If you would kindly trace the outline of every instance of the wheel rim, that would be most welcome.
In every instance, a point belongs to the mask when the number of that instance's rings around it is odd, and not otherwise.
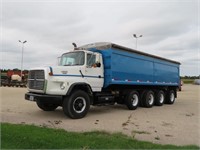
[[[159,98],[159,102],[162,104],[164,101],[164,95],[162,94],[160,94]]]
[[[150,94],[148,98],[149,105],[153,105],[154,99],[154,98],[153,94]]]
[[[171,93],[170,96],[170,101],[173,102],[175,98],[174,93]]]
[[[86,102],[85,98],[81,97],[78,97],[74,100],[73,105],[73,110],[77,113],[81,113],[85,110],[86,106]]]
[[[138,95],[137,94],[133,94],[132,98],[131,99],[132,104],[133,106],[137,106],[139,100],[138,99]]]

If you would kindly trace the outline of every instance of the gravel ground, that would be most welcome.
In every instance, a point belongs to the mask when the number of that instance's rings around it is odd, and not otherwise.
[[[91,108],[88,114],[85,118],[76,120],[71,119],[65,116],[63,112],[61,107],[52,112],[45,112],[41,110],[37,107],[35,102],[26,101],[24,98],[24,94],[28,91],[24,88],[0,87],[1,101],[1,122],[17,123],[22,124],[31,124],[48,127],[55,128],[62,128],[69,131],[87,131],[102,130],[110,132],[121,132],[128,135],[140,140],[151,141],[149,142],[164,144],[187,145],[194,144],[200,146],[200,114],[199,110],[200,102],[200,86],[196,85],[183,85],[183,91],[178,92],[178,97],[175,103],[172,105],[155,106],[152,108],[143,108],[139,107],[137,110],[131,111],[126,108],[126,106],[119,105],[109,106],[95,107],[91,107]]]

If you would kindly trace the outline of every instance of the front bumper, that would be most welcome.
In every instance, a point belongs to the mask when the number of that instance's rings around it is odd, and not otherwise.
[[[25,94],[25,99],[31,101],[37,101],[35,102],[40,101],[44,103],[53,104],[55,104],[62,105],[63,97],[64,96],[56,95],[51,95],[41,94],[37,94],[29,92]]]

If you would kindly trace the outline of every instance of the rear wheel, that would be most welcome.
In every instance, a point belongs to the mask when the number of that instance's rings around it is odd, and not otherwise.
[[[165,100],[165,93],[161,90],[157,92],[156,95],[155,100],[155,104],[158,106],[162,106]]]
[[[38,101],[36,102],[38,107],[43,110],[46,111],[53,111],[59,106],[55,104],[51,104],[40,102],[42,101]]]
[[[154,104],[155,99],[154,94],[154,92],[150,90],[148,90],[144,92],[142,99],[142,106],[149,108],[153,106]]]
[[[139,93],[136,91],[131,91],[127,96],[125,100],[126,106],[127,104],[128,109],[133,110],[134,110],[138,107],[139,101]]]
[[[169,90],[166,97],[166,103],[169,104],[173,104],[175,101],[175,91],[173,90]]]
[[[87,113],[90,107],[90,99],[87,93],[81,90],[80,90],[73,92],[69,97],[65,97],[63,104],[63,110],[65,114],[66,115],[71,118],[74,119],[79,119],[84,117]]]

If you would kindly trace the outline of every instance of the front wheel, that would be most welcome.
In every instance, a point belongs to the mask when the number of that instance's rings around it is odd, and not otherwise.
[[[73,92],[69,97],[65,97],[63,104],[63,110],[65,114],[66,115],[71,118],[74,119],[79,119],[84,117],[87,113],[90,107],[90,99],[87,93],[81,90],[80,90]]]
[[[53,111],[59,106],[55,104],[51,104],[40,102],[42,101],[38,101],[36,102],[38,107],[43,110],[46,111]]]

